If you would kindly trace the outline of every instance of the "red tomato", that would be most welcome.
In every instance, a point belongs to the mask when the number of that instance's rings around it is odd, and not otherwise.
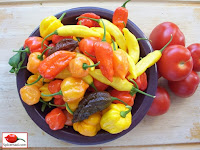
[[[162,56],[161,58],[158,62],[157,64],[158,66],[158,70],[161,76],[162,76],[168,80],[173,81],[183,80],[185,78],[189,75],[192,70],[193,64],[193,63],[190,51],[186,48],[184,46],[178,45],[173,45],[168,47],[162,52]]]
[[[193,61],[193,70],[197,72],[199,72],[200,70],[200,43],[193,43],[195,44],[191,44],[191,45],[187,47],[188,49],[191,53]]]
[[[175,24],[171,22],[164,22],[155,27],[151,33],[149,39],[152,41],[151,44],[154,50],[159,50],[165,46],[170,39],[171,38],[171,34],[173,35],[173,39],[171,43],[168,45],[181,45],[185,46],[185,38],[183,34],[180,30],[178,26]]]
[[[151,106],[147,114],[147,115],[152,116],[158,116],[163,114],[167,112],[170,106],[170,98],[168,92],[163,88],[159,86],[158,87],[156,93],[156,97],[155,97]]]
[[[133,79],[137,84],[139,88],[139,90],[143,91],[146,90],[147,86],[147,76],[145,72],[138,77],[136,78],[138,79]]]
[[[61,90],[61,86],[62,80],[53,80],[55,81],[51,81],[48,86],[49,91],[53,94],[54,93],[56,93],[60,91]],[[62,95],[55,95],[54,98],[62,98]]]
[[[131,96],[129,91],[118,91],[114,89],[115,90],[113,90],[109,92],[111,96],[115,97],[120,99],[126,103],[130,106],[133,106],[135,97],[136,97],[136,94],[135,94],[132,96]],[[112,102],[115,103],[123,103],[121,102],[117,100],[116,100]]]
[[[200,79],[197,73],[193,71],[187,76],[188,77],[180,81],[168,81],[169,88],[170,88],[173,93],[180,97],[183,97],[184,98],[192,96],[195,92],[197,88],[200,81]]]
[[[95,79],[93,79],[94,84],[98,91],[105,91],[109,86]]]
[[[95,62],[97,62],[95,55],[94,46],[94,45],[97,41],[101,41],[101,40],[100,38],[90,37],[89,38],[85,38],[80,41],[79,46],[80,51],[84,53],[84,55],[85,55],[91,59]]]

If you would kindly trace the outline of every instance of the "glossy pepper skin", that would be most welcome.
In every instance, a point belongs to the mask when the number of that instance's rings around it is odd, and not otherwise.
[[[73,126],[74,130],[85,136],[95,136],[100,129],[101,129],[100,127],[100,123],[101,117],[100,112],[98,112],[92,115],[87,119],[83,120],[84,121],[74,123]]]
[[[50,92],[52,94],[60,91],[61,87],[62,80],[53,80],[55,81],[51,81],[48,85],[48,89]],[[58,99],[63,97],[60,95],[56,95],[53,97]]]
[[[123,31],[126,41],[127,49],[128,49],[128,53],[132,59],[133,59],[135,64],[138,62],[140,55],[140,49],[138,41],[134,35],[126,28],[124,28]]]
[[[70,71],[66,68],[63,70],[58,74],[57,74],[55,78],[58,79],[63,79],[64,80],[66,78],[71,76],[71,75]]]
[[[58,130],[63,128],[67,119],[65,115],[62,110],[58,108],[54,108],[51,112],[46,115],[45,120],[46,122],[49,126],[51,130]]]
[[[40,63],[38,70],[41,76],[48,79],[54,79],[56,76],[58,74],[67,67],[69,63],[76,55],[76,53],[74,52],[62,51],[58,51],[49,56]]]
[[[78,25],[83,25],[89,27],[99,27],[99,24],[96,22],[89,19],[83,18],[79,18],[77,24]],[[85,13],[79,16],[81,16],[88,17],[96,19],[100,19],[100,16],[99,16],[94,13]]]
[[[34,36],[32,37],[30,37],[25,40],[24,46],[25,50],[23,50],[29,53],[39,52],[42,53],[46,48],[45,44],[46,45],[48,45],[48,41],[45,40],[43,43],[43,48],[41,48],[41,43],[42,45],[43,38]],[[47,52],[45,52],[46,57],[47,56]]]
[[[25,86],[20,89],[20,94],[22,99],[25,103],[29,105],[33,105],[39,102],[40,96],[40,92],[37,86],[33,85],[29,85],[31,86]]]
[[[14,143],[19,140],[23,140],[25,143],[25,140],[17,137],[15,134],[10,134],[5,137],[6,141],[8,141],[10,143]]]
[[[121,111],[126,111],[129,109],[127,108],[126,108],[124,104],[119,104],[120,103],[116,104],[111,104],[107,109],[103,111],[103,114],[100,123],[101,128],[106,131],[112,134],[116,134],[121,132],[129,128],[132,122],[132,117],[131,112],[128,113],[125,118],[121,117],[120,114]]]
[[[126,52],[120,49],[119,49],[115,51],[113,51],[113,63],[114,75],[120,77],[121,79],[125,79],[126,76],[129,70],[129,63]]]
[[[52,38],[52,42],[53,44],[57,44],[59,42],[63,39],[70,38],[71,38],[72,40],[73,36],[65,36],[67,37],[57,35],[53,35]]]
[[[27,70],[34,74],[35,74],[39,73],[38,69],[40,65],[40,64],[42,61],[38,59],[38,55],[42,55],[41,54],[40,52],[33,52],[35,53],[31,53],[28,59],[27,68]],[[46,58],[43,54],[43,59]]]
[[[46,94],[51,94],[51,93],[48,88],[49,84],[47,83],[45,84],[40,88],[39,89],[41,93],[42,95],[42,93],[48,95]],[[53,97],[52,96],[48,97],[45,97],[41,95],[40,97],[45,101],[47,102],[52,100]]]
[[[116,8],[116,10],[114,12],[112,20],[113,24],[115,24],[122,32],[123,27],[124,29],[127,23],[128,17],[128,11],[125,7],[126,3],[127,3],[131,0],[127,0],[121,7]]]
[[[145,72],[142,74],[138,77],[136,77],[138,78],[133,80],[137,83],[137,84],[140,90],[142,91],[146,90],[148,84],[147,81],[147,76]]]
[[[33,74],[35,75],[32,75],[28,78],[27,83],[28,84],[30,84],[37,80],[39,76],[37,74]],[[37,83],[33,84],[39,88],[43,86],[43,79],[40,79]]]
[[[65,102],[76,101],[83,97],[86,91],[89,86],[87,83],[85,83],[82,79],[71,77],[67,77],[69,78],[64,79],[62,83],[61,84],[61,89],[63,97],[63,99]]]
[[[59,19],[58,19],[54,16],[49,16],[45,18],[41,21],[40,25],[40,29],[39,27],[41,37],[45,38],[47,35],[53,32],[60,27],[64,26],[63,25],[61,22],[61,21],[64,16],[60,16],[62,17]],[[52,40],[52,36],[51,36],[46,39],[48,40]],[[64,13],[63,15],[65,15]]]

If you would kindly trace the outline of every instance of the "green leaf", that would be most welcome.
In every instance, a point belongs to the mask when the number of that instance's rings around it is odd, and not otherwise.
[[[10,66],[15,67],[13,68],[17,68],[17,67],[20,61],[21,53],[23,52],[19,52],[17,53],[9,59],[9,62],[8,62]]]
[[[15,68],[13,66],[12,69],[8,72],[12,73],[15,73]]]
[[[22,52],[21,58],[22,56],[20,63],[19,61],[18,66],[16,72],[17,74],[21,68],[22,65],[26,57],[26,53],[24,52]]]

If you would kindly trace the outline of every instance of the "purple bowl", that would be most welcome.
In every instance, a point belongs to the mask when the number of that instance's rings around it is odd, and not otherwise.
[[[111,134],[103,130],[99,131],[97,135],[93,137],[87,137],[79,134],[78,132],[74,131],[72,127],[64,128],[61,130],[54,131],[49,128],[45,121],[45,116],[52,109],[46,108],[45,112],[41,112],[41,103],[31,106],[28,105],[21,100],[24,107],[31,119],[43,130],[47,133],[56,138],[70,143],[82,145],[92,145],[99,144],[111,141],[120,137],[127,133],[135,127],[143,118],[146,114],[151,105],[153,98],[137,93],[132,111],[132,123],[130,127],[126,130],[120,133],[116,134]],[[78,7],[80,8],[75,8],[64,11],[57,14],[56,17],[59,18],[62,14],[62,13],[66,12],[66,16],[63,18],[62,23],[66,25],[67,24],[76,24],[77,20],[75,18],[84,13],[88,12],[92,12],[102,17],[111,21],[113,15],[113,11],[101,8],[95,7]],[[148,82],[148,86],[145,92],[146,92],[154,96],[157,88],[157,70],[156,65],[146,70]],[[25,84],[27,80],[31,73],[25,69],[21,69],[17,76],[17,84],[18,92]],[[127,28],[138,38],[146,38],[143,32],[132,22],[129,19],[127,23]],[[148,40],[140,40],[139,42],[141,50],[141,56],[143,57],[152,51],[152,48]],[[30,36],[40,36],[39,27],[37,27]],[[24,63],[27,64],[27,57]]]

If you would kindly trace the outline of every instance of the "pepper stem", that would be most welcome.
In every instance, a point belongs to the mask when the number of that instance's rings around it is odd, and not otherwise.
[[[50,107],[51,106],[62,107],[66,107],[66,109],[69,113],[73,115],[73,111],[69,108],[69,106],[67,102],[64,103],[66,104],[60,105],[56,105],[49,102]]]
[[[20,50],[13,50],[13,52],[23,52],[30,53],[30,50],[27,46],[23,51],[21,47]]]
[[[59,92],[47,95],[46,95],[42,93],[40,94],[45,97],[49,97],[57,95],[63,95],[61,89]]]
[[[157,97],[144,92],[133,86],[130,92],[131,95],[134,95],[136,92],[137,94],[137,92],[150,97],[153,98]]]
[[[27,85],[29,85],[27,86],[32,85],[38,82],[42,77],[41,75],[40,75],[37,80],[32,83],[28,84],[24,84]]]
[[[111,97],[111,99],[112,101],[117,100],[124,104],[124,105],[129,106],[128,104],[120,99],[115,97]]]
[[[160,50],[161,54],[165,48],[170,44],[173,38],[172,34],[171,33],[171,37],[168,43],[161,49]]]
[[[149,42],[153,42],[147,38],[137,38],[136,37],[137,41],[144,40],[148,40]]]
[[[116,51],[116,46],[113,39],[111,39],[113,46],[114,51]]]
[[[42,55],[38,55],[37,58],[42,61],[43,60],[43,56],[46,51],[50,49],[48,46],[41,54]]]
[[[63,13],[59,19],[58,20],[62,21],[62,20],[66,14],[67,13]]]
[[[56,29],[55,31],[46,36],[41,43],[41,47],[43,50],[43,44],[45,40],[49,37],[53,35],[58,35],[58,33]]]
[[[132,82],[133,82],[137,89],[139,89],[138,85],[137,84],[134,80],[130,79],[128,79]]]
[[[17,140],[21,140],[25,142],[25,140],[17,137]]]
[[[77,42],[79,42],[82,40],[78,37],[75,38],[79,41]]]
[[[89,85],[93,88],[94,88],[95,91],[98,91],[94,84],[94,82],[93,82]]]
[[[132,108],[131,106],[127,106],[125,107],[129,109],[126,111],[121,111],[120,114],[121,117],[125,118],[128,113],[131,112]]]
[[[104,23],[102,19],[101,20],[101,21],[103,25],[104,30],[104,34],[102,40],[103,41],[105,42],[106,40],[106,28]]]
[[[128,0],[126,1],[125,1],[123,5],[121,7],[127,8],[125,7],[128,2],[132,0]]]
[[[98,66],[100,64],[100,60],[99,62],[93,65],[89,65],[85,63],[83,63],[82,68],[85,70],[92,67]]]
[[[86,54],[91,57],[96,58],[94,55],[92,55],[86,51],[85,52]]]

